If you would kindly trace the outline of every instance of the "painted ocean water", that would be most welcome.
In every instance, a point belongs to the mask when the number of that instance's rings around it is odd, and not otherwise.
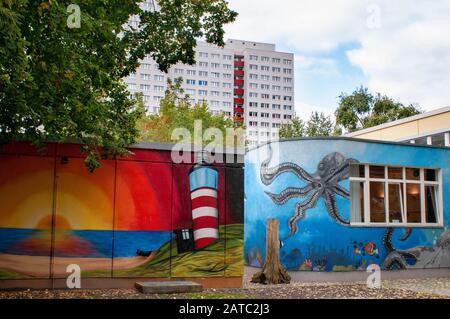
[[[115,258],[132,257],[137,256],[137,250],[148,251],[154,251],[158,249],[167,242],[171,240],[171,232],[167,231],[104,231],[82,230],[76,230],[72,231],[59,231],[55,232],[55,257],[103,258],[111,258],[113,255]],[[0,228],[0,253],[8,254],[38,256],[49,256],[51,248],[51,232],[47,230],[4,228]]]

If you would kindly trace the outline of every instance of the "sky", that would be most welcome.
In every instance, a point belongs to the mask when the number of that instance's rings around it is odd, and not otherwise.
[[[295,54],[295,106],[297,114],[302,118],[308,118],[311,112],[316,110],[331,115],[338,105],[338,97],[342,92],[350,94],[359,86],[364,85],[372,91],[387,95],[405,104],[416,103],[424,110],[431,110],[450,105],[450,0],[313,0],[229,0],[230,7],[239,13],[237,20],[232,24],[226,26],[226,38],[273,43],[277,45],[277,50]]]

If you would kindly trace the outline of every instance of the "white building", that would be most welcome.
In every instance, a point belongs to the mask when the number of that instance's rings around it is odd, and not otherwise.
[[[183,78],[183,87],[193,103],[204,101],[208,104],[209,109],[214,113],[224,112],[225,115],[247,126],[247,136],[250,146],[272,139],[277,138],[278,130],[282,123],[288,123],[294,115],[294,57],[292,53],[277,52],[274,44],[270,44],[229,39],[224,47],[220,47],[202,42],[198,42],[196,50],[196,65],[177,64],[170,69],[167,74],[159,71],[156,63],[150,58],[145,58],[136,73],[125,79],[131,93],[143,92],[144,102],[148,112],[155,113],[159,111],[159,103],[163,97],[167,86],[167,79]]]

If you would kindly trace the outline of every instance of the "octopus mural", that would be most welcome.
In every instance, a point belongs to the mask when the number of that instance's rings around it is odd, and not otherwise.
[[[306,210],[314,208],[321,197],[324,200],[329,214],[337,223],[348,226],[350,222],[341,217],[336,204],[336,200],[335,196],[339,195],[347,199],[350,197],[348,190],[339,185],[340,182],[349,178],[349,167],[350,163],[358,163],[353,159],[347,159],[341,154],[337,152],[331,153],[324,157],[317,166],[317,172],[310,174],[298,165],[293,163],[283,163],[275,167],[269,168],[269,164],[271,160],[273,152],[269,144],[269,158],[262,162],[260,173],[261,180],[264,185],[269,185],[280,175],[284,173],[291,172],[308,184],[304,187],[300,188],[289,187],[279,194],[275,194],[268,192],[264,192],[270,197],[272,201],[278,205],[283,205],[289,200],[293,198],[306,198],[305,200],[296,204],[294,215],[289,221],[290,234],[293,235],[298,231],[297,223],[305,217]]]
[[[277,144],[270,143],[249,151],[246,157],[245,183],[246,187],[245,213],[245,264],[255,267],[261,267],[265,257],[265,237],[257,235],[264,232],[267,219],[275,218],[280,220],[280,258],[283,265],[289,270],[312,271],[363,271],[371,264],[377,264],[384,270],[420,269],[429,268],[450,268],[450,256],[449,203],[448,196],[450,189],[450,158],[448,149],[429,148],[395,143],[383,143],[337,138],[332,139],[319,138],[282,141]],[[411,225],[351,225],[352,207],[358,204],[351,201],[349,186],[350,178],[350,165],[355,163],[381,166],[412,167],[429,167],[441,170],[442,204],[442,224],[433,226]],[[280,161],[275,164],[274,150],[279,151]]]

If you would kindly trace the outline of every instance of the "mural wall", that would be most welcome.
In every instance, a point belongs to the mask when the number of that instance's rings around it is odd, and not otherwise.
[[[280,221],[280,248],[281,261],[287,269],[307,271],[344,271],[365,270],[369,264],[378,264],[384,270],[422,268],[450,268],[450,231],[448,226],[450,217],[450,150],[446,149],[343,139],[306,139],[269,144],[252,150],[247,154],[245,166],[245,263],[250,266],[262,267],[265,257],[265,227],[266,219],[275,218]],[[435,227],[417,227],[408,223],[408,227],[361,225],[351,224],[350,175],[350,165],[365,168],[363,164],[386,166],[404,167],[436,168],[440,171],[443,215],[443,224]],[[407,184],[408,220],[412,220],[416,203],[409,188],[419,187],[418,184]],[[395,219],[395,191],[395,181],[389,186],[390,206],[389,216]],[[376,196],[369,194],[374,216],[377,212]],[[430,212],[430,199],[424,195],[424,209]],[[378,198],[384,204],[385,194]],[[361,207],[364,207],[361,190]],[[382,205],[382,219],[385,212]]]
[[[67,278],[67,265],[78,264],[81,268],[83,277],[115,278],[150,277],[158,278],[173,277],[241,277],[243,272],[243,166],[219,164],[172,164],[169,151],[150,149],[133,149],[134,157],[102,162],[101,167],[92,174],[87,171],[77,145],[64,145],[48,144],[43,154],[38,154],[34,148],[24,142],[4,147],[0,154],[0,266],[0,279],[53,278]]]

